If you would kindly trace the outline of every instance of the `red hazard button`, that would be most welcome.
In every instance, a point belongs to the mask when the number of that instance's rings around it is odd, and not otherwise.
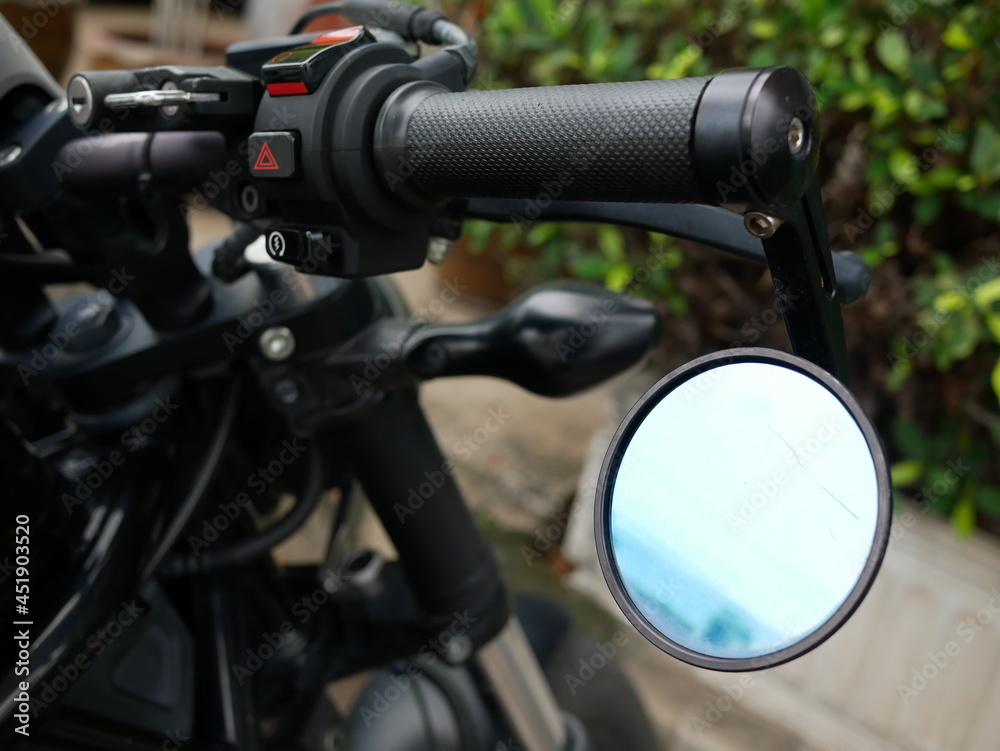
[[[283,131],[253,133],[248,140],[248,158],[252,175],[259,178],[286,178],[295,177],[297,170],[296,133]]]

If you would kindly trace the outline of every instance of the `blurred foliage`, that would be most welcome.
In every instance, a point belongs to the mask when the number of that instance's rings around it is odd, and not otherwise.
[[[958,533],[967,535],[976,523],[1000,532],[1000,409],[1000,283],[997,254],[1000,248],[1000,12],[992,4],[945,0],[701,0],[476,0],[444,5],[444,11],[476,31],[481,47],[481,72],[473,86],[479,89],[708,75],[728,67],[780,64],[798,67],[813,81],[822,113],[823,143],[820,174],[833,247],[860,251],[876,269],[867,302],[845,310],[856,392],[880,427],[894,462],[893,480],[932,512],[950,515]],[[470,222],[471,246],[505,252],[510,280],[521,287],[558,275],[575,276],[663,301],[676,317],[668,329],[667,348],[677,361],[738,342],[788,348],[774,319],[767,273],[680,242],[607,227],[538,225],[498,226]]]

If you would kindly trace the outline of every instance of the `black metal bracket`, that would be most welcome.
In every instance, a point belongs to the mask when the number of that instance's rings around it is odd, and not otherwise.
[[[814,179],[808,190],[797,202],[788,207],[770,209],[767,214],[755,212],[748,213],[745,218],[747,231],[760,237],[770,270],[793,351],[836,376],[843,384],[848,385],[849,374],[846,344],[833,258],[829,245],[818,180]]]
[[[467,205],[467,216],[497,222],[604,222],[658,232],[708,245],[741,258],[769,265],[793,351],[835,375],[846,384],[848,377],[846,346],[840,307],[862,300],[871,282],[871,270],[865,260],[851,251],[830,252],[818,183],[815,179],[804,196],[786,208],[771,207],[766,213],[751,212],[743,216],[726,209],[704,205],[688,205],[552,201],[542,208],[535,203],[509,199],[470,199]]]
[[[747,232],[741,215],[723,208],[705,205],[563,201],[554,200],[541,207],[538,202],[513,199],[480,199],[468,200],[466,216],[501,223],[563,222],[606,223],[660,233],[706,245],[747,260],[763,264],[767,262],[761,240]],[[852,251],[837,251],[832,255],[840,305],[850,305],[863,299],[871,282],[871,270],[862,257]]]

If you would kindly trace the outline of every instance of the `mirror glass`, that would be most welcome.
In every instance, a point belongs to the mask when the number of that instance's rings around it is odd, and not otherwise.
[[[609,491],[608,535],[613,563],[628,598],[650,625],[667,639],[703,656],[734,659],[761,657],[788,648],[823,626],[841,607],[858,584],[874,544],[880,507],[876,465],[868,441],[852,414],[829,388],[803,372],[769,362],[734,362],[712,368],[668,391],[645,415],[626,443]]]

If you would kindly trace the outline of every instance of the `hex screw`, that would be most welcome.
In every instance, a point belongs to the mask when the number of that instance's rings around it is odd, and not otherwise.
[[[286,327],[278,326],[269,328],[262,333],[259,340],[259,344],[262,354],[268,359],[274,361],[282,361],[291,356],[295,349],[295,338],[293,332]]]
[[[771,238],[781,223],[781,219],[759,212],[750,212],[745,215],[744,220],[744,224],[747,231],[752,235],[761,239]]]

